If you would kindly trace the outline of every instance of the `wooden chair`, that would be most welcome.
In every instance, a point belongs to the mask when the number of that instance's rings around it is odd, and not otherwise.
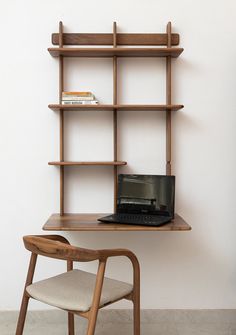
[[[23,237],[25,248],[31,252],[29,267],[16,330],[16,335],[22,335],[23,333],[29,298],[35,299],[68,312],[68,335],[75,335],[74,324],[74,313],[88,319],[87,335],[93,335],[95,331],[96,322],[98,310],[103,307],[122,299],[132,300],[133,304],[134,335],[140,335],[140,272],[138,260],[132,252],[126,249],[116,249],[92,250],[71,246],[64,237],[56,235],[44,235],[40,236],[27,236]],[[109,257],[114,257],[117,256],[125,256],[129,258],[133,266],[133,285],[104,277],[106,264]],[[38,254],[39,255],[67,261],[67,272],[61,274],[32,284]],[[89,262],[95,260],[99,261],[97,275],[79,270],[73,270],[73,262]]]

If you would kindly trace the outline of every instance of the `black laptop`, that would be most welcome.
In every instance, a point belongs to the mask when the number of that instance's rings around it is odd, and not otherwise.
[[[116,214],[109,215],[98,219],[100,221],[106,223],[117,223],[139,225],[159,226],[169,222],[174,218],[175,187],[175,176],[157,175],[126,174],[120,174],[118,177],[118,186],[117,209]]]

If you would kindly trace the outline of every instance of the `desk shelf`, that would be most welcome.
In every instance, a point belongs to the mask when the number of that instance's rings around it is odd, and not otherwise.
[[[101,213],[89,214],[66,214],[66,213],[62,216],[59,214],[52,214],[48,220],[43,227],[43,230],[48,231],[127,231],[177,231],[188,231],[192,228],[184,221],[182,217],[177,214],[175,215],[175,219],[171,221],[171,222],[159,227],[147,226],[133,225],[100,223],[97,219],[110,214]]]

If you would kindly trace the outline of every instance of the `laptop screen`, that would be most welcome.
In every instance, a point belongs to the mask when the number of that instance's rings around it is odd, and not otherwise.
[[[175,176],[157,175],[123,174],[118,175],[118,187],[117,210],[118,213],[135,213],[163,215],[174,217],[175,184]]]

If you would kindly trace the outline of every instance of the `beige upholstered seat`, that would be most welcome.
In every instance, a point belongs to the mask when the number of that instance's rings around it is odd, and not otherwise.
[[[28,294],[35,299],[45,303],[62,309],[85,312],[91,309],[96,278],[96,275],[80,270],[73,270],[54,277],[40,281],[28,286],[26,289]],[[104,277],[103,288],[99,305],[100,307],[117,300],[127,295],[133,291],[133,285],[116,280],[115,280]]]

